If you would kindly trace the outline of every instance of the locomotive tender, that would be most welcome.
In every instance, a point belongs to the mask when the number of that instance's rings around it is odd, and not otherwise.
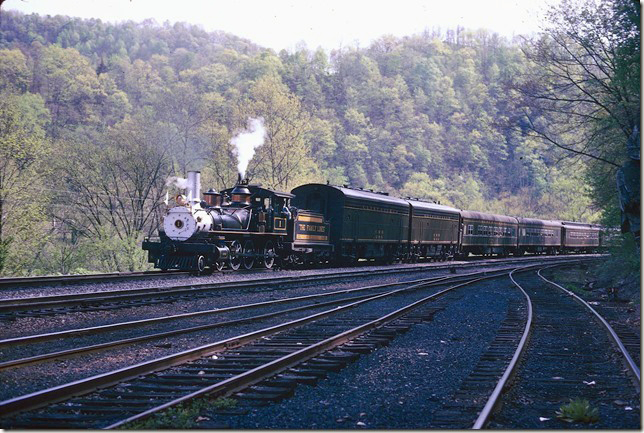
[[[306,184],[293,189],[290,193],[271,190],[250,184],[240,176],[236,186],[219,192],[208,190],[201,200],[199,172],[189,172],[187,197],[177,196],[175,206],[167,210],[158,239],[144,239],[143,249],[148,251],[148,261],[163,270],[174,269],[189,270],[201,273],[220,270],[225,266],[233,270],[253,268],[257,263],[269,269],[278,261],[283,265],[308,264],[346,264],[370,258],[387,264],[396,261],[415,261],[419,259],[446,260],[471,254],[499,256],[548,253],[591,252],[600,248],[600,226],[590,224],[522,218],[456,209],[451,207],[419,200],[396,198],[382,192],[323,184]]]

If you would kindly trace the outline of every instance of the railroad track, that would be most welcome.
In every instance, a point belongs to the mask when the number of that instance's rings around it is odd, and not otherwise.
[[[184,271],[146,271],[142,272],[121,272],[79,275],[54,275],[23,277],[8,277],[0,278],[0,289],[14,289],[37,286],[57,286],[84,283],[91,283],[113,281],[119,281],[131,279],[152,278],[156,278],[171,275],[183,275],[189,273]]]
[[[287,394],[297,383],[313,381],[353,360],[357,354],[370,351],[379,344],[383,344],[413,324],[431,317],[437,310],[434,301],[449,292],[477,281],[507,275],[507,271],[475,277],[427,296],[421,292],[430,282],[408,284],[404,287],[346,303],[318,313],[155,360],[0,402],[0,412],[3,427],[98,428],[113,428],[144,418],[164,409],[200,396],[234,395],[245,400],[269,401]],[[396,310],[382,316],[374,315],[373,305],[379,303],[391,312],[391,305],[399,305]]]
[[[208,316],[212,318],[235,311],[249,310],[280,306],[286,304],[306,302],[304,305],[236,319],[219,321],[202,325],[177,328],[177,324],[171,324],[169,331],[152,333],[124,339],[59,351],[45,353],[30,357],[7,360],[0,362],[0,370],[18,367],[54,359],[60,359],[84,353],[147,341],[188,334],[199,331],[252,322],[308,309],[317,308],[363,299],[373,296],[375,291],[389,289],[398,286],[405,286],[422,283],[424,287],[438,286],[447,282],[465,281],[480,276],[481,272],[454,276],[424,278],[410,281],[387,283],[301,296],[283,298],[209,310],[191,312],[152,318],[84,328],[68,329],[63,331],[28,335],[0,340],[0,349],[17,345],[21,346],[48,341],[74,338],[85,335],[108,333],[124,329],[142,327],[193,318]],[[503,273],[508,270],[497,271]]]
[[[639,428],[640,382],[640,372],[621,342],[604,319],[589,305],[572,293],[542,278],[524,277],[522,283],[515,282],[530,297],[534,318],[531,325],[525,326],[530,332],[529,347],[518,348],[517,355],[525,349],[520,368],[507,369],[504,378],[516,373],[511,389],[501,396],[505,384],[499,384],[493,399],[489,400],[475,427],[487,426],[493,428],[559,428],[563,426],[556,419],[557,410],[574,398],[587,399],[600,413],[599,423],[601,428]],[[502,409],[492,413],[493,409],[499,403]]]
[[[611,301],[605,301],[594,293],[583,296],[583,299],[588,303],[589,307],[597,311],[608,323],[617,335],[632,359],[635,365],[641,365],[641,337],[639,333],[635,333],[632,329],[626,326],[622,323],[623,319],[623,305],[619,305],[620,301],[615,300]],[[548,282],[556,287],[566,291],[566,293],[571,293],[558,284],[543,277]],[[632,308],[639,308],[636,304]]]
[[[7,289],[18,289],[27,287],[42,286],[59,286],[70,285],[78,283],[89,283],[117,281],[140,278],[154,278],[172,275],[187,275],[191,273],[184,271],[174,271],[169,271],[118,272],[104,273],[100,273],[81,275],[52,275],[21,277],[4,277],[0,278],[0,290]],[[369,266],[370,262],[362,262],[361,265],[365,266]],[[260,270],[256,269],[250,272],[263,272]],[[241,271],[242,275],[246,271]]]
[[[527,290],[510,275],[511,280],[526,298],[525,307],[512,302],[508,308],[508,313],[495,339],[469,375],[461,384],[451,401],[433,414],[431,427],[447,429],[481,428],[488,426],[495,428],[559,428],[561,424],[542,424],[555,418],[556,410],[570,398],[580,396],[604,403],[617,401],[639,405],[640,371],[617,335],[603,318],[588,304],[573,293],[541,276],[540,269],[537,273],[542,280],[557,288],[554,293],[542,285],[532,285]],[[530,424],[524,424],[518,417],[527,407],[533,414]],[[520,375],[509,395],[503,393],[514,373]],[[508,410],[492,414],[501,401],[514,406],[514,410]],[[592,318],[597,319],[602,326],[596,329],[589,325]],[[609,338],[614,343],[613,350],[607,348]],[[626,424],[627,427],[639,426],[639,417],[636,423]],[[523,367],[516,373],[523,355]],[[624,362],[626,369],[621,368],[620,361]],[[608,423],[605,427],[619,427]],[[473,425],[470,419],[476,419]]]
[[[404,291],[419,289],[433,282],[415,282],[409,287],[356,300],[351,298],[350,303],[291,322],[297,324],[292,328],[273,327],[197,349],[198,354],[181,353],[179,364],[135,366],[135,371],[119,372],[125,376],[112,382],[104,376],[87,379],[91,386],[86,390],[58,388],[0,403],[1,425],[10,427],[115,428],[146,417],[170,407],[200,396],[234,395],[236,399],[262,405],[288,396],[298,383],[312,383],[352,361],[361,353],[369,352],[379,345],[387,344],[393,336],[424,320],[429,320],[441,307],[435,300],[449,291],[471,283],[463,282],[419,300],[383,317],[359,317],[354,314],[357,306]],[[485,424],[517,362],[521,351],[508,350],[526,342],[530,319],[530,303],[521,304],[511,302],[499,333],[456,395],[457,405],[443,408],[434,415],[435,426],[452,427],[463,424],[470,428],[476,414],[481,413],[474,426],[479,428]],[[8,416],[31,405],[35,408],[45,405],[46,394],[58,395],[85,394],[96,388],[115,383],[121,384],[102,391],[15,416]],[[145,368],[164,371],[150,374],[144,372]],[[368,318],[372,321],[346,329]],[[132,381],[126,377],[142,376]],[[488,275],[482,278],[493,278],[499,275]]]
[[[114,290],[108,291],[6,299],[0,299],[0,321],[13,320],[20,317],[33,317],[52,316],[77,312],[102,311],[173,302],[181,300],[209,297],[215,291],[225,290],[298,286],[305,283],[318,283],[360,278],[364,278],[366,272],[362,269],[304,276],[286,276],[237,281],[214,283],[182,284],[172,286],[137,289]],[[432,270],[480,268],[482,266],[497,266],[501,264],[528,264],[533,262],[556,261],[578,261],[579,257],[537,257],[532,257],[500,261],[496,260],[489,260],[473,263],[430,265],[400,268],[396,267],[381,269],[369,270],[369,276],[414,273]],[[591,256],[587,258],[595,260],[596,256]]]
[[[617,347],[630,371],[636,377],[638,385],[641,381],[641,373],[639,367],[639,350],[636,352],[629,350],[629,346],[633,349],[639,349],[639,344],[633,345],[625,344],[623,340],[620,336],[604,317],[604,316],[598,313],[596,309],[583,299],[571,291],[566,289],[560,285],[546,278],[538,270],[538,274],[540,278],[549,284],[555,287],[572,298],[581,305],[594,316],[594,318],[600,322],[602,326],[608,333],[610,338]],[[637,360],[633,359],[636,354],[637,356]]]

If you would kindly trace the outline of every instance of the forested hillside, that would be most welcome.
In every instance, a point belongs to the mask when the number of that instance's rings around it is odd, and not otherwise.
[[[548,122],[552,112],[529,104],[519,89],[526,76],[535,75],[538,65],[523,54],[521,41],[508,41],[488,32],[463,30],[420,34],[403,38],[384,36],[366,48],[348,47],[331,51],[301,49],[276,53],[230,34],[207,32],[193,25],[151,22],[112,24],[66,17],[45,17],[2,11],[0,35],[0,274],[15,274],[139,269],[146,265],[140,243],[143,237],[154,234],[164,205],[167,177],[201,169],[204,187],[230,187],[238,175],[230,139],[248,125],[248,118],[264,118],[267,137],[249,164],[248,174],[252,181],[284,191],[309,181],[351,185],[439,201],[453,206],[516,215],[598,222],[603,209],[593,206],[584,159],[565,159],[531,133],[531,122]]]

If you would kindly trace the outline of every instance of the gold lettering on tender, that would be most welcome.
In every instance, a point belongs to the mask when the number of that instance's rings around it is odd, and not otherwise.
[[[322,233],[326,233],[326,225],[317,225],[303,224],[299,224],[298,226],[298,230],[301,231],[313,232]]]

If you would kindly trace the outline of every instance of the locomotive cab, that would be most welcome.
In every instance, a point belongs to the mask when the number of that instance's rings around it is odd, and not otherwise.
[[[231,196],[231,204],[223,207],[225,213],[227,209],[239,208],[248,210],[250,219],[248,226],[250,232],[287,234],[288,223],[292,218],[292,212],[289,208],[290,201],[294,196],[288,193],[260,187],[262,186],[245,183],[241,189],[239,184],[233,188],[223,190],[222,193]]]

